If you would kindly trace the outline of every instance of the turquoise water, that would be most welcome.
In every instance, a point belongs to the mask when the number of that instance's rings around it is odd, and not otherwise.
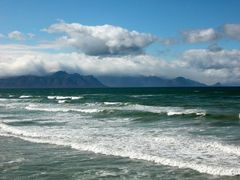
[[[108,88],[104,89],[68,89],[0,90],[0,179],[240,179],[240,120],[239,116],[240,110],[240,88],[125,88],[113,89]]]

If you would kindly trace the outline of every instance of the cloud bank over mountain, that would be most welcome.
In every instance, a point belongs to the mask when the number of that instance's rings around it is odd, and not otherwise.
[[[240,49],[225,49],[217,44],[217,40],[224,38],[239,40],[240,28],[240,24],[226,24],[217,29],[215,28],[199,29],[184,31],[181,35],[185,42],[191,44],[197,43],[210,42],[210,45],[205,48],[190,48],[181,52],[170,60],[167,58],[154,56],[146,52],[145,49],[152,44],[158,45],[158,44],[170,46],[176,44],[177,39],[164,39],[151,34],[128,30],[124,28],[110,25],[92,26],[87,26],[77,23],[67,23],[60,21],[44,29],[44,33],[55,36],[53,40],[41,41],[32,45],[8,43],[0,44],[0,77],[30,74],[40,75],[61,70],[80,73],[84,75],[92,74],[93,75],[105,75],[156,76],[172,78],[182,76],[202,82],[211,84],[219,81],[223,82],[238,81],[240,78]],[[6,35],[2,34],[3,39],[9,38],[17,41],[32,39],[35,34],[29,33],[22,33],[19,31],[13,31]]]

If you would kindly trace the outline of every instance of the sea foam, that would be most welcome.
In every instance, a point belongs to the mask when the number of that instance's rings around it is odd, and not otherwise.
[[[38,111],[55,112],[75,112],[90,113],[94,113],[101,112],[104,110],[99,109],[95,109],[93,108],[89,109],[85,108],[63,107],[53,107],[39,106],[35,104],[31,104],[27,106],[26,105],[25,109],[31,111]],[[65,101],[64,102],[60,102],[60,103],[64,103]]]
[[[83,151],[88,151],[109,155],[124,157],[149,161],[159,164],[181,168],[189,168],[197,171],[201,173],[224,176],[231,176],[240,175],[239,160],[239,147],[231,145],[223,144],[209,140],[203,139],[192,139],[191,137],[177,136],[176,137],[172,136],[160,135],[156,137],[148,135],[141,135],[141,132],[126,131],[120,128],[119,133],[123,133],[123,136],[115,134],[113,129],[112,131],[104,130],[105,134],[100,134],[92,129],[83,129],[79,133],[79,130],[66,128],[63,132],[62,129],[50,129],[43,132],[41,128],[37,129],[32,129],[26,128],[23,130],[1,123],[0,124],[1,135],[16,137],[36,143],[46,143],[66,146]]]
[[[168,116],[179,115],[187,115],[194,114],[198,116],[204,116],[206,115],[206,111],[202,109],[187,109],[182,107],[178,107],[162,106],[151,106],[136,104],[132,104],[134,105],[130,105],[118,108],[118,109],[122,110],[137,111],[147,112],[163,114],[164,113],[168,115]]]
[[[25,99],[33,97],[30,95],[22,95],[18,98],[23,99]]]
[[[84,97],[78,96],[49,96],[46,98],[53,100],[51,99],[62,100],[78,100]]]

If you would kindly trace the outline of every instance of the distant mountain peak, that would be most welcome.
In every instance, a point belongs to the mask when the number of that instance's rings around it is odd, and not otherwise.
[[[185,78],[186,77],[177,77],[173,79],[163,78],[164,77],[150,76],[99,76],[98,79],[105,84],[110,87],[202,87],[206,86],[205,84]]]
[[[219,82],[216,83],[211,86],[221,86],[223,85]]]
[[[178,77],[174,78],[177,79],[182,80],[185,79],[183,80],[187,79],[181,76]]]
[[[0,88],[93,88],[106,87],[100,81],[93,76],[83,76],[79,74],[75,73],[76,74],[68,74],[67,72],[63,71],[59,71],[45,76],[40,76],[28,75],[13,77],[8,78],[0,79]]]
[[[51,76],[62,76],[69,75],[67,72],[63,71],[58,71],[53,73],[52,72]]]

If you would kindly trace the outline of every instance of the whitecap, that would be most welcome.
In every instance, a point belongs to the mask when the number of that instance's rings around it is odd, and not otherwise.
[[[229,149],[237,148],[231,145],[215,143],[201,138],[183,137],[179,135],[173,136],[168,136],[159,134],[155,137],[151,135],[144,134],[140,131],[132,130],[131,131],[118,128],[118,133],[116,133],[116,128],[109,132],[109,128],[98,129],[98,131],[93,128],[82,128],[81,130],[73,128],[69,130],[67,126],[63,132],[63,129],[49,129],[42,132],[43,128],[33,129],[26,128],[22,130],[18,128],[14,128],[0,123],[0,130],[2,130],[5,135],[17,137],[29,141],[37,143],[46,143],[67,146],[83,151],[89,151],[103,154],[130,158],[131,159],[137,159],[149,161],[159,164],[181,168],[187,168],[195,170],[201,173],[223,176],[234,176],[240,174],[240,169],[238,165],[239,161],[238,148],[235,152],[226,150]]]
[[[27,98],[31,98],[33,96],[27,95],[22,95],[18,98],[24,99]]]
[[[78,96],[47,96],[47,98],[53,100],[53,99],[60,100],[69,100],[67,99],[72,100],[78,100],[84,97]]]
[[[58,103],[61,104],[65,103],[67,101],[65,100],[58,100]]]
[[[78,100],[83,98],[84,97],[76,96],[72,96],[71,99],[74,100]]]
[[[26,160],[23,158],[17,158],[17,159],[5,162],[7,164],[21,163],[22,162]]]
[[[44,107],[40,107],[38,106],[33,104],[32,106],[31,104],[25,107],[26,110],[35,111],[39,111],[54,112],[67,112],[70,110],[63,108],[56,108]]]
[[[56,98],[56,96],[47,96],[48,99],[52,99],[51,100]]]
[[[187,115],[194,114],[198,116],[204,116],[206,115],[206,111],[202,109],[188,109],[181,107],[162,106],[151,106],[137,104],[131,105],[130,105],[122,107],[119,107],[115,109],[122,110],[138,111],[147,112],[163,114],[167,114],[168,116],[179,115]]]
[[[31,104],[27,106],[24,108],[30,111],[38,111],[55,112],[74,112],[91,113],[95,113],[105,111],[102,109],[98,109],[92,108],[88,109],[86,108],[82,108],[66,107],[53,107],[39,106],[35,104]]]
[[[118,102],[104,102],[104,105],[122,105],[124,103]]]
[[[71,99],[71,96],[56,96],[56,98],[54,99],[60,100]]]

